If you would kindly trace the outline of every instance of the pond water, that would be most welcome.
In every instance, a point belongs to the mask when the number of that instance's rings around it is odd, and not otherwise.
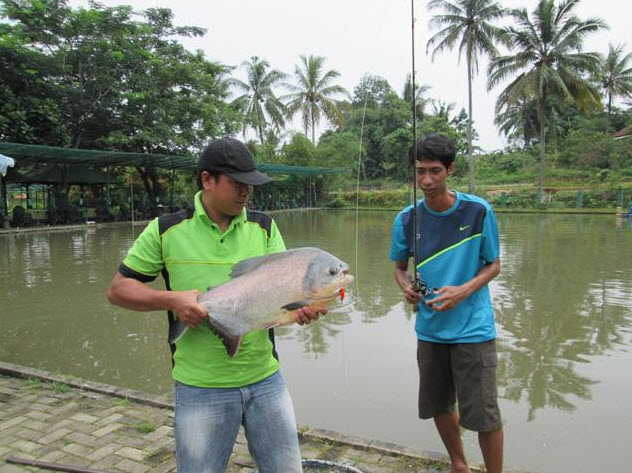
[[[505,427],[506,466],[541,472],[627,471],[632,460],[628,431],[632,423],[632,352],[632,229],[629,223],[611,216],[499,214],[502,272],[491,284],[499,336],[499,395]],[[393,264],[387,259],[394,212],[302,211],[274,215],[289,247],[320,246],[348,262],[357,278],[346,298],[317,323],[304,327],[285,327],[277,330],[277,345],[285,378],[292,393],[299,423],[434,451],[444,451],[432,422],[416,419],[417,376],[414,316],[393,281]],[[125,226],[0,235],[0,312],[1,334],[0,360],[160,394],[171,392],[170,355],[166,341],[166,315],[160,312],[134,313],[108,305],[104,290],[141,226]],[[475,433],[463,433],[469,460],[481,462]]]

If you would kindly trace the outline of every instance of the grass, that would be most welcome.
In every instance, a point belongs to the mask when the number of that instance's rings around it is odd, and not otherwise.
[[[477,181],[477,194],[484,198],[498,210],[518,212],[522,211],[560,213],[600,213],[615,214],[617,206],[626,209],[632,199],[632,182],[623,181],[613,182],[589,182],[578,180],[564,181],[557,179],[551,179],[543,185],[543,205],[535,205],[537,187],[535,183],[525,181],[506,185],[482,181]],[[398,189],[370,189],[363,187],[360,191],[358,205],[355,189],[349,191],[339,190],[331,190],[322,202],[326,208],[356,209],[356,204],[361,209],[400,210],[412,202],[412,188],[401,183]],[[467,193],[467,184],[453,180],[449,187]],[[577,201],[581,201],[581,207],[577,208]],[[424,197],[418,190],[418,198]]]
[[[145,421],[135,426],[135,429],[140,432],[145,434],[153,432],[157,429],[156,425],[150,422]]]
[[[120,406],[125,407],[130,405],[131,403],[131,401],[126,397],[124,398],[118,398],[113,401],[113,404],[117,406]]]
[[[37,389],[41,387],[42,385],[42,380],[38,378],[28,378],[25,384],[26,384],[27,388],[33,389]]]
[[[438,471],[442,471],[451,466],[447,463],[439,461],[433,461],[429,466],[430,466],[430,468]]]
[[[26,387],[30,389],[38,389],[44,387],[50,387],[54,391],[58,393],[65,393],[71,390],[71,387],[66,384],[62,382],[56,381],[51,382],[53,383],[45,382],[39,378],[28,378],[25,383]]]
[[[51,385],[52,388],[55,392],[60,393],[65,393],[69,391],[70,391],[70,387],[64,383],[56,381],[54,381]]]

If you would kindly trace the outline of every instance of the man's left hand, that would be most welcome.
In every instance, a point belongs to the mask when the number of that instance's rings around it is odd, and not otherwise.
[[[300,308],[296,311],[297,317],[297,323],[300,325],[305,325],[310,323],[310,322],[318,320],[319,316],[327,313],[327,309],[324,307],[313,307],[308,306]]]
[[[466,289],[461,286],[444,286],[434,291],[435,294],[439,294],[439,296],[431,300],[427,300],[426,304],[434,310],[437,311],[446,311],[452,309],[468,296]]]

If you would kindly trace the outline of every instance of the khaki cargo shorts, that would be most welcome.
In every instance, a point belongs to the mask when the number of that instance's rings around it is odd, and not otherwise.
[[[441,413],[454,412],[457,401],[461,426],[469,430],[480,432],[487,432],[501,429],[502,423],[497,398],[496,374],[497,356],[495,340],[479,343],[448,344],[434,343],[419,340],[417,358],[420,377],[419,398],[419,417],[423,419],[432,418]]]

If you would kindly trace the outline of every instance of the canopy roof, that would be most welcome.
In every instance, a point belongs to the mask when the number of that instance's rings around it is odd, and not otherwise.
[[[21,166],[27,164],[37,163],[60,164],[81,164],[101,167],[112,166],[152,166],[171,169],[173,168],[194,167],[196,162],[194,158],[186,156],[174,156],[159,154],[149,154],[115,151],[76,149],[5,142],[0,142],[0,152],[16,159],[16,164]]]
[[[76,149],[5,142],[0,142],[0,152],[16,159],[16,167],[35,163],[58,164],[80,165],[96,167],[119,166],[151,166],[169,169],[195,169],[197,165],[197,159],[191,156],[182,156],[159,154],[150,154],[115,151]],[[275,174],[299,175],[306,176],[340,172],[340,169],[319,167],[294,166],[275,164],[261,164],[257,166],[260,171]]]
[[[84,165],[75,165],[69,166],[65,170],[63,165],[53,164],[49,164],[32,172],[24,173],[15,172],[7,174],[6,181],[10,183],[35,184],[46,184],[61,183],[65,182],[71,184],[99,184],[109,182],[107,173],[93,170]],[[66,178],[64,181],[64,173],[66,173]]]

